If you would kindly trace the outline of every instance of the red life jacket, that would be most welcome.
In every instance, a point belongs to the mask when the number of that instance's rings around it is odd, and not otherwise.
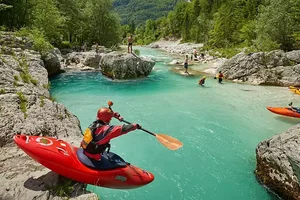
[[[87,156],[96,160],[98,160],[101,158],[101,154],[103,154],[106,149],[110,150],[110,143],[108,142],[104,144],[98,144],[103,138],[107,136],[114,127],[115,126],[111,126],[105,130],[104,128],[103,131],[102,131],[96,134],[95,134],[97,130],[105,125],[102,121],[98,120],[96,121],[95,121],[87,128],[90,130],[86,130],[85,134],[87,134],[90,132],[92,137],[91,141],[87,142],[85,139],[86,136],[84,136],[84,138],[81,143],[81,145],[84,149],[84,152]]]

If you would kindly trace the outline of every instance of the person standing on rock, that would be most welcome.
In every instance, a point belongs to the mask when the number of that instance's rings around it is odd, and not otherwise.
[[[133,37],[131,34],[128,38],[128,53],[132,53]]]
[[[87,50],[87,45],[85,41],[82,47],[83,52],[86,52]]]
[[[95,50],[98,55],[99,50],[99,46],[97,42],[95,45]]]
[[[185,72],[185,73],[189,74],[188,71],[188,59],[189,61],[188,55],[186,55],[184,64]]]

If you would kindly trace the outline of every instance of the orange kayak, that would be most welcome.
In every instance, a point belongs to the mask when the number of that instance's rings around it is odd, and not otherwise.
[[[300,113],[297,112],[292,110],[291,108],[287,107],[267,107],[268,110],[272,112],[277,114],[291,117],[300,118]]]

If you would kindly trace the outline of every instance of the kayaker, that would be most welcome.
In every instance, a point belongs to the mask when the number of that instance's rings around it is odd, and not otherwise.
[[[203,78],[199,80],[198,84],[201,85],[205,84],[206,76],[203,77]]]
[[[84,149],[83,153],[91,159],[97,160],[101,160],[101,156],[105,151],[106,149],[110,150],[110,140],[125,134],[129,132],[137,129],[141,129],[141,125],[137,124],[120,125],[114,126],[109,124],[112,118],[113,117],[117,118],[120,122],[123,119],[118,112],[114,112],[109,108],[103,107],[98,110],[97,115],[96,121],[93,122],[85,131],[83,139],[80,146]]]
[[[294,107],[291,105],[294,103],[290,102],[292,103],[288,104],[291,108],[292,110],[297,112],[300,113],[300,108]]]

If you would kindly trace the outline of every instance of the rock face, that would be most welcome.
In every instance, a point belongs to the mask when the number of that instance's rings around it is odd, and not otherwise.
[[[95,52],[91,51],[89,52],[72,52],[72,53],[67,55],[66,62],[66,67],[73,68],[82,68],[87,66],[91,68],[92,69],[98,68],[99,63],[100,59],[100,54],[99,54]]]
[[[13,143],[12,138],[15,134],[22,134],[49,136],[55,137],[66,140],[74,145],[78,146],[81,139],[81,130],[80,123],[76,116],[69,112],[64,105],[58,103],[52,100],[49,93],[48,73],[41,58],[40,54],[32,50],[2,46],[1,49],[7,49],[0,56],[0,164],[0,199],[10,200],[29,199],[43,199],[47,200],[58,199],[63,199],[54,192],[46,189],[60,182],[56,173],[51,172],[28,156]],[[81,198],[79,195],[86,193],[83,184],[76,183],[76,187],[79,191],[72,194],[71,197],[76,197]],[[87,194],[92,198],[96,198],[94,194]]]
[[[143,58],[136,56],[132,54],[122,54],[115,52],[110,52],[112,53],[105,54],[101,54],[101,57],[100,61],[99,66],[103,75],[113,79],[132,79],[146,77],[150,74],[155,64],[155,62],[147,58]]]
[[[300,187],[299,183],[300,175],[300,150],[299,146],[300,142],[300,125],[296,125],[285,132],[285,133],[273,136],[273,137],[263,142],[259,143],[256,149],[257,167],[255,172],[257,177],[263,185],[267,186],[270,190],[274,191],[277,195],[284,199],[295,200],[300,200]]]
[[[92,46],[92,50],[91,51],[83,52],[73,52],[66,55],[65,68],[63,69],[69,70],[67,69],[74,70],[85,71],[90,70],[94,71],[98,69],[100,58],[101,58],[100,53],[108,53],[112,51],[111,49],[108,49],[103,46],[98,46],[96,49],[96,46]]]
[[[255,84],[262,85],[291,86],[289,85],[300,86],[300,50],[285,53],[282,51],[274,51],[266,53],[262,52],[254,53],[249,55],[242,53],[238,54],[229,60],[224,63],[225,64],[218,69],[222,71],[226,79],[237,81],[248,82]]]
[[[61,68],[62,68],[61,64],[63,63],[63,59],[59,50],[59,49],[56,48],[49,52],[45,58],[43,58],[45,67],[47,69],[48,75],[49,76],[51,76],[62,72]]]
[[[24,37],[16,37],[14,33],[8,32],[0,32],[0,39],[1,53],[4,54],[10,54],[12,55],[15,51],[28,50],[33,50],[33,42],[30,40]],[[63,63],[63,59],[59,50],[59,49],[55,48],[51,51],[43,58],[44,64],[43,66],[47,69],[48,75],[49,76],[56,74],[61,73],[61,64]],[[14,49],[14,51],[10,50]]]

